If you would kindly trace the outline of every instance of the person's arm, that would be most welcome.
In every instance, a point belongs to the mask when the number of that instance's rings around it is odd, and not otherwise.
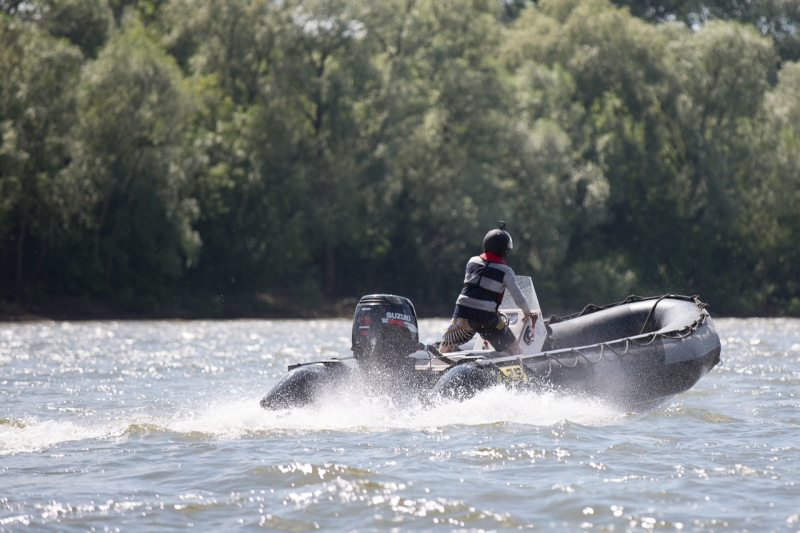
[[[529,304],[524,294],[523,294],[516,281],[516,277],[513,271],[510,268],[504,277],[504,284],[519,308],[523,311],[524,315],[529,317],[532,312]]]

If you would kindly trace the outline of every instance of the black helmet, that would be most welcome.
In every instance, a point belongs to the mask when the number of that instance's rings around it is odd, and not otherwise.
[[[500,229],[495,229],[488,232],[484,238],[483,243],[483,247],[484,251],[490,251],[495,253],[504,258],[507,256],[509,250],[513,249],[513,242],[509,233],[505,231],[505,221],[499,221],[498,225]]]

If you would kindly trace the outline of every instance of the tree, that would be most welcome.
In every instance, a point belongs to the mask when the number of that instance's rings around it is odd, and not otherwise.
[[[1,268],[14,273],[5,279],[14,280],[16,299],[21,298],[24,287],[37,281],[47,254],[70,225],[72,216],[78,214],[85,204],[85,192],[81,183],[63,172],[70,159],[69,139],[76,118],[75,101],[81,54],[73,47],[33,28],[17,29],[15,23],[4,14],[0,18],[0,38],[3,42],[2,67],[4,76],[0,93],[0,129],[2,136],[0,147],[0,190],[4,199],[0,202],[0,229],[4,229],[4,259],[13,254],[15,259],[13,269],[9,269],[5,259]]]
[[[800,64],[788,61],[780,71],[778,84],[766,94],[762,119],[754,124],[756,131],[752,152],[763,156],[754,159],[751,171],[745,174],[747,179],[743,184],[741,195],[747,199],[737,217],[736,226],[743,239],[743,245],[754,255],[753,268],[748,273],[748,280],[757,284],[759,291],[751,305],[755,312],[796,316],[800,311],[800,277],[795,266],[799,260],[797,242],[800,231],[800,140],[800,104],[796,96],[800,90]]]
[[[123,32],[115,36],[102,51],[96,61],[85,66],[80,91],[80,123],[77,133],[70,173],[89,177],[97,193],[97,203],[88,224],[91,230],[91,261],[82,272],[84,283],[91,280],[89,290],[105,292],[123,290],[122,297],[133,298],[132,290],[154,295],[166,288],[167,280],[181,276],[184,268],[193,264],[202,243],[191,224],[197,215],[196,201],[187,195],[186,177],[181,164],[187,124],[192,111],[190,98],[183,88],[179,69],[149,37],[146,30],[133,21]]]
[[[63,37],[79,47],[85,56],[92,58],[96,57],[99,50],[108,39],[112,23],[110,10],[105,0],[45,0],[40,3],[40,14],[39,23],[55,37]]]
[[[769,35],[773,39],[776,49],[783,61],[800,60],[800,4],[792,0],[612,0],[618,5],[629,7],[632,14],[649,21],[662,22],[678,19],[694,29],[712,20],[730,20],[753,25],[764,35]]]
[[[634,289],[639,268],[631,260],[640,254],[629,250],[646,248],[652,262],[654,225],[645,223],[648,217],[656,217],[664,209],[650,200],[654,191],[667,188],[668,178],[657,156],[661,142],[663,118],[662,106],[668,99],[668,71],[663,52],[666,39],[657,29],[602,0],[562,2],[543,2],[525,12],[510,28],[504,56],[509,69],[517,70],[532,125],[543,119],[550,119],[549,137],[555,141],[555,127],[561,128],[568,136],[562,164],[549,181],[561,184],[551,201],[563,202],[561,227],[551,228],[550,249],[559,253],[551,259],[548,279],[552,279],[548,297],[559,305],[579,305],[587,299],[599,301]],[[550,227],[547,218],[539,226]]]
[[[719,300],[727,300],[731,308],[745,309],[750,305],[759,286],[750,283],[743,291],[740,280],[747,278],[752,262],[747,249],[742,248],[732,222],[749,201],[747,183],[764,178],[749,162],[767,160],[766,156],[754,152],[753,122],[761,119],[760,113],[775,60],[775,54],[770,42],[752,28],[733,22],[712,21],[695,33],[681,32],[671,45],[675,66],[675,84],[682,90],[676,102],[667,146],[668,162],[675,168],[676,206],[681,217],[680,231],[686,235],[687,245],[681,253],[682,261],[674,263],[675,269],[692,286]]]

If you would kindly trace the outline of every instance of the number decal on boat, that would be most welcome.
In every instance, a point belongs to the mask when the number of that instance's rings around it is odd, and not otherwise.
[[[498,368],[503,374],[498,375],[499,381],[513,383],[526,382],[528,379],[526,374],[521,365],[512,365],[510,366],[505,366]]]

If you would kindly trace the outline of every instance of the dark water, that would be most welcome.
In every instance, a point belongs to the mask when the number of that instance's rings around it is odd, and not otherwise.
[[[204,530],[356,531],[397,530],[481,531],[517,529],[587,531],[800,531],[800,320],[716,320],[723,343],[722,363],[689,391],[650,413],[625,413],[582,399],[491,390],[469,401],[427,408],[394,406],[390,400],[350,390],[315,407],[289,412],[266,412],[257,405],[261,396],[284,374],[287,364],[349,354],[349,321],[128,322],[0,324],[0,531],[146,531],[192,527]],[[443,320],[421,321],[422,340],[435,340],[446,325]]]

